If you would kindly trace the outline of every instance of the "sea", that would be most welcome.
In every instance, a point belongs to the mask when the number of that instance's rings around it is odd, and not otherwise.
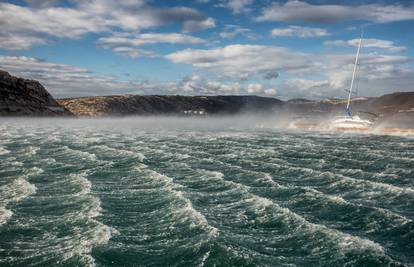
[[[414,266],[414,139],[409,137],[366,134],[296,131],[277,126],[277,120],[250,117],[232,118],[166,118],[58,119],[25,119],[9,118],[0,120],[0,266],[369,266]]]

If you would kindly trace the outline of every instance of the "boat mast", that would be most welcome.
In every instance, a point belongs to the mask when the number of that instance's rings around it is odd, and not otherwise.
[[[346,109],[347,114],[350,116],[352,116],[352,114],[349,108],[353,89],[354,83],[355,78],[358,65],[358,61],[361,47],[363,35],[363,32],[361,32],[361,35],[358,46],[357,53],[355,60],[353,72],[351,82],[349,91],[347,104]]]

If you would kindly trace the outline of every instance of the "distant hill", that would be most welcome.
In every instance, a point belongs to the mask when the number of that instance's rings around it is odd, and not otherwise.
[[[15,77],[4,71],[0,71],[0,115],[4,116],[73,116],[73,114],[64,107],[59,104],[38,81],[24,79]]]
[[[414,119],[414,92],[397,92],[385,95],[378,97],[363,98],[363,97],[353,99],[351,103],[351,108],[354,113],[367,114],[371,114],[380,118],[401,117],[411,118]],[[344,113],[344,108],[346,104],[346,100],[342,99],[327,99],[319,101],[288,101],[284,104],[285,109],[298,115],[311,116],[320,116]]]
[[[367,110],[371,110],[377,113],[383,121],[390,125],[396,125],[405,124],[414,126],[414,92],[398,92],[390,94],[384,95],[380,97],[370,99],[365,107]]]
[[[283,107],[284,102],[278,99],[255,96],[190,96],[168,95],[152,95],[148,96],[134,95],[127,95],[125,96],[104,96],[61,99],[57,101],[78,116],[111,116],[134,115],[203,115],[207,114],[212,115],[229,115],[243,113],[272,113],[279,110]]]
[[[283,101],[273,98],[253,96],[201,96],[153,95],[149,96],[133,95],[123,96],[104,96],[61,99],[57,101],[78,116],[114,116],[137,115],[188,115],[192,116],[209,115],[230,115],[246,113],[253,113],[272,116],[289,116],[313,118],[318,118],[337,115],[344,115],[346,100],[340,99],[329,99],[318,101],[314,101],[303,99],[295,99],[287,101]],[[351,106],[354,113],[364,117],[375,118],[382,122],[400,123],[414,125],[414,92],[399,92],[375,98],[357,98],[352,101]]]

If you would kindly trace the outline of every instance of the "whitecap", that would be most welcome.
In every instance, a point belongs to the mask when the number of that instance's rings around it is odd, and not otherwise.
[[[198,211],[194,208],[192,203],[190,199],[186,197],[182,191],[176,190],[182,186],[174,182],[173,178],[159,173],[153,170],[148,169],[146,165],[142,164],[145,167],[143,168],[136,167],[137,170],[144,171],[148,173],[153,179],[159,179],[166,183],[165,184],[166,189],[174,194],[178,198],[182,200],[186,203],[183,207],[176,209],[175,213],[182,215],[189,216],[192,220],[194,222],[189,225],[193,228],[196,227],[200,227],[206,230],[209,237],[207,241],[212,238],[218,237],[219,230],[217,228],[210,225],[205,217]],[[219,176],[222,175],[218,172],[214,173]]]
[[[0,201],[7,202],[16,202],[21,200],[25,198],[30,195],[35,193],[37,189],[36,186],[30,183],[22,177],[20,177],[16,179],[11,183],[0,187],[0,192],[2,192],[1,196]]]
[[[28,147],[24,149],[24,154],[27,156],[33,156],[37,154],[37,153],[40,149],[39,147],[29,146]]]
[[[3,155],[11,153],[10,152],[10,151],[2,147],[0,147],[0,155]]]
[[[97,161],[97,158],[95,154],[84,151],[79,150],[70,148],[66,146],[62,147],[69,152],[73,154],[81,159],[85,160],[85,159],[93,161]]]
[[[0,206],[0,227],[3,223],[4,224],[12,217],[13,213],[12,211]]]
[[[23,199],[35,193],[37,188],[36,186],[30,183],[22,177],[18,177],[20,178],[15,179],[12,183],[1,186],[0,189],[1,194],[0,197],[0,225],[6,223],[10,219],[13,214],[11,210],[5,209],[9,203],[21,201]]]
[[[300,215],[292,211],[273,202],[273,200],[253,194],[248,186],[238,183],[232,181],[224,180],[224,176],[222,182],[228,183],[232,183],[242,191],[242,194],[247,198],[239,200],[254,206],[253,210],[257,215],[256,220],[260,221],[269,219],[268,214],[270,212],[275,215],[291,228],[296,228],[296,230],[291,229],[295,234],[306,236],[312,236],[318,233],[322,234],[327,241],[338,245],[338,249],[344,253],[348,251],[359,251],[368,250],[384,257],[386,257],[383,246],[371,240],[356,236],[351,235],[335,229],[330,228],[324,225],[316,224],[310,222]],[[345,201],[339,197],[335,200],[340,202]],[[319,248],[315,247],[316,251]]]
[[[92,185],[90,181],[86,178],[88,174],[86,173],[88,172],[81,172],[83,173],[71,174],[69,175],[70,177],[75,183],[80,185],[81,186],[81,190],[75,195],[85,195],[90,193]]]

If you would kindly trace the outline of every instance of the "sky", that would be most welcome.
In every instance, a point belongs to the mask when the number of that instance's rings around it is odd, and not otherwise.
[[[354,1],[296,0],[282,1],[260,0],[195,0],[191,1],[149,0],[40,0],[0,1],[0,69],[21,77],[39,80],[53,96],[58,98],[82,96],[135,94],[158,95],[164,94],[193,95],[258,95],[283,99],[298,98],[321,99],[332,97],[344,97],[349,86],[359,37],[363,31],[363,41],[357,80],[358,96],[377,96],[397,91],[414,91],[414,1],[374,1],[370,0]]]

